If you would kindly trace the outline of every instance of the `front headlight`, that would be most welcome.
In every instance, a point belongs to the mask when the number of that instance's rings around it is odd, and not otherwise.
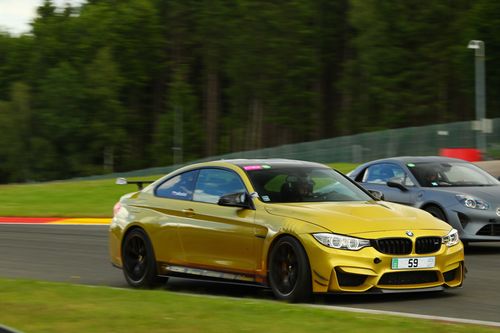
[[[331,248],[349,250],[355,251],[365,247],[370,246],[370,240],[351,237],[329,233],[316,233],[312,234],[315,239],[322,244]]]
[[[459,243],[459,239],[458,232],[456,229],[452,229],[447,235],[442,237],[442,243],[449,247],[453,246]]]
[[[489,204],[487,202],[480,199],[475,198],[471,196],[462,194],[457,194],[456,197],[459,202],[466,207],[469,208],[473,209],[486,210],[489,208]]]

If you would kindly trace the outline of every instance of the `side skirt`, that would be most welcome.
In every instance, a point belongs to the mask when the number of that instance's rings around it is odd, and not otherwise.
[[[257,285],[262,285],[262,283],[258,282],[256,276],[252,275],[237,273],[225,272],[213,270],[202,268],[197,268],[185,266],[165,264],[161,263],[163,264],[159,264],[159,275],[164,276],[173,276],[177,277],[201,279],[205,280],[230,282]]]

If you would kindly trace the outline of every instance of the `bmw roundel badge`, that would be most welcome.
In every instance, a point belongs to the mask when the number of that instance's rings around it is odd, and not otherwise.
[[[500,208],[499,206],[496,210],[496,215],[499,216],[500,216]]]
[[[413,232],[409,231],[406,231],[406,235],[410,237],[413,237],[414,233],[413,235]]]

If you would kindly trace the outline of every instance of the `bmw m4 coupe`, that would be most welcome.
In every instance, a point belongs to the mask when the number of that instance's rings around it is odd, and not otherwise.
[[[432,291],[461,286],[464,278],[464,251],[456,230],[446,223],[419,209],[379,200],[347,177],[321,164],[300,161],[276,159],[251,160],[241,159],[209,162],[186,166],[163,177],[141,190],[123,196],[114,208],[114,216],[109,231],[110,254],[112,263],[123,270],[126,281],[133,287],[151,287],[166,280],[171,276],[191,277],[258,284],[270,287],[277,298],[291,302],[306,301],[315,293],[342,293]]]

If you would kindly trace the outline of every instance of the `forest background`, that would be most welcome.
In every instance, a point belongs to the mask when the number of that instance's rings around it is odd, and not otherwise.
[[[500,117],[500,2],[495,0],[407,0],[301,0],[279,1],[243,0],[89,0],[80,7],[57,8],[50,0],[45,0],[32,24],[32,32],[17,36],[0,31],[0,183],[52,180],[167,165],[213,155],[385,129],[474,119],[474,52],[466,48],[470,39],[482,39],[486,43],[487,118]]]

